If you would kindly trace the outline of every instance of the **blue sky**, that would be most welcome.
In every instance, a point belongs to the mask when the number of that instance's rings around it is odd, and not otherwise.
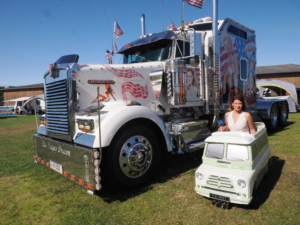
[[[181,19],[181,0],[72,0],[0,0],[0,25],[1,29],[0,36],[0,86],[13,86],[43,83],[43,75],[48,69],[48,65],[57,60],[60,56],[75,53],[80,55],[79,63],[103,64],[107,63],[105,56],[106,49],[111,49],[112,41],[113,22],[115,17],[124,33],[116,42],[119,48],[125,44],[137,39],[141,34],[140,16],[145,13],[146,33],[159,32],[164,30],[172,21],[179,27]],[[220,19],[230,18],[256,32],[257,52],[257,65],[261,66],[285,64],[300,64],[300,0],[219,0],[218,15]],[[184,3],[184,22],[192,21],[207,16],[212,17],[212,0],[206,0],[202,9],[196,8]],[[120,60],[115,57],[115,64]]]

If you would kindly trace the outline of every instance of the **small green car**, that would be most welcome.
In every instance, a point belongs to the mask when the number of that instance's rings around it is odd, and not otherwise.
[[[199,168],[197,170],[195,176],[195,191],[199,194],[209,198],[214,199],[215,204],[227,207],[229,203],[242,204],[248,205],[253,199],[253,194],[265,175],[268,171],[271,164],[271,150],[269,146],[267,133],[264,123],[257,123],[256,121],[255,125],[257,132],[254,134],[250,134],[238,132],[215,132],[205,140],[205,147],[202,159],[203,161]]]

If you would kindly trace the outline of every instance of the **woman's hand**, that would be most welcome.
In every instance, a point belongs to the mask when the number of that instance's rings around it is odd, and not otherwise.
[[[220,132],[225,131],[227,130],[226,126],[220,126],[218,129],[218,131],[222,131]]]

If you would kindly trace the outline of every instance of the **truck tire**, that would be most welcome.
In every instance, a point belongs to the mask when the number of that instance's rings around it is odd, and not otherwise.
[[[278,107],[276,103],[274,103],[271,108],[270,116],[268,120],[267,121],[267,126],[270,131],[272,131],[276,130],[276,129],[278,125]]]
[[[280,111],[279,123],[281,126],[286,124],[288,116],[288,106],[286,102],[283,102],[281,106]]]
[[[136,187],[148,181],[158,167],[160,161],[161,155],[160,147],[158,143],[158,138],[148,127],[135,124],[130,126],[126,126],[118,132],[113,140],[111,146],[107,150],[105,162],[106,165],[107,177],[109,185],[116,189],[123,188],[127,189]]]

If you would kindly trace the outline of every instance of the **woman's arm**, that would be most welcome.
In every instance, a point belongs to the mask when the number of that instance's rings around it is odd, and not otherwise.
[[[257,133],[256,132],[256,131],[253,119],[250,113],[246,112],[246,118],[248,125],[250,133],[251,134]]]
[[[230,131],[229,127],[228,126],[228,113],[226,113],[225,116],[226,125],[224,126],[219,127],[218,131]]]

